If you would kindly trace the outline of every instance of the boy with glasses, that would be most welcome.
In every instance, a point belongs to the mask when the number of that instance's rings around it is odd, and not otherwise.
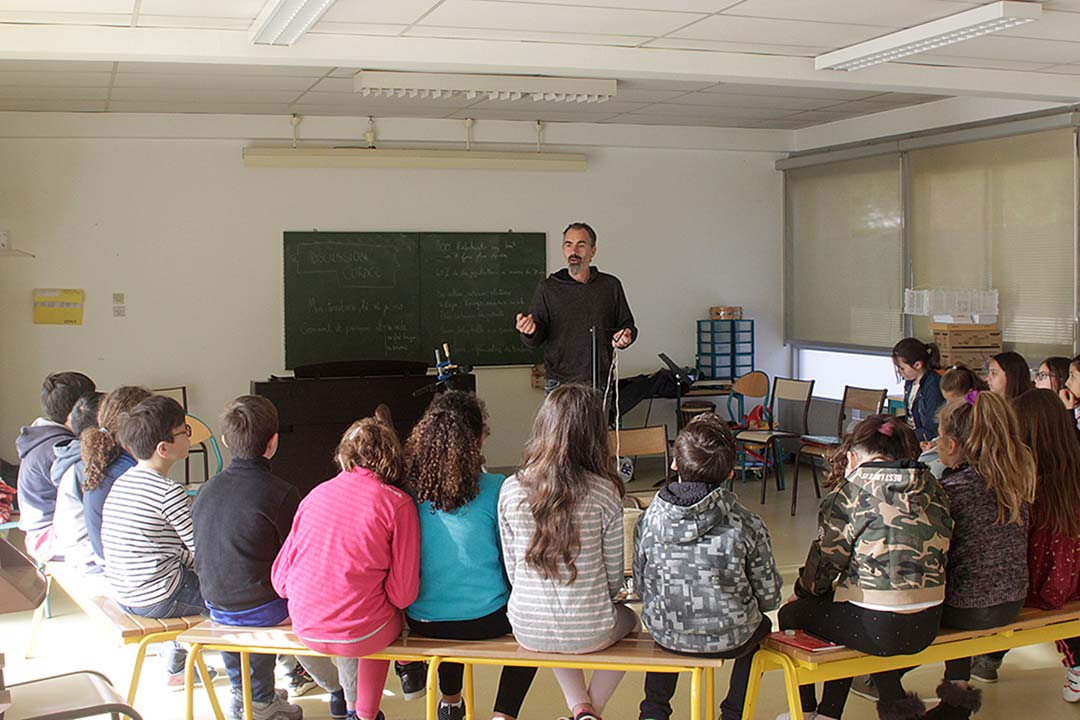
[[[195,550],[190,508],[184,488],[167,477],[174,464],[186,457],[189,451],[191,430],[181,405],[171,398],[155,395],[142,401],[129,412],[120,429],[120,443],[132,453],[138,463],[116,480],[103,506],[101,534],[106,563],[106,577],[117,601],[128,613],[149,618],[165,618],[207,614],[193,562]],[[174,642],[166,656],[169,686],[183,686],[186,650]]]

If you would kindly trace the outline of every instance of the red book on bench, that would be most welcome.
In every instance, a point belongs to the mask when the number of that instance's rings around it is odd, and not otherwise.
[[[815,636],[801,630],[788,630],[771,633],[768,637],[776,642],[812,652],[823,652],[841,649],[846,647]]]

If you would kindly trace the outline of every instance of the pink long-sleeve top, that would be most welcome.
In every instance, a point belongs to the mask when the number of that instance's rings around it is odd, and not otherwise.
[[[271,581],[277,593],[288,600],[294,631],[306,642],[340,647],[339,655],[352,655],[351,645],[360,645],[390,624],[399,623],[400,612],[416,599],[419,587],[420,533],[415,503],[404,491],[382,482],[373,472],[355,467],[316,487],[300,504],[289,534],[273,565]]]

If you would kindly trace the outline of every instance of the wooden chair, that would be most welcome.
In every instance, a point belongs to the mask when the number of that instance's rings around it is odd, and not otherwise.
[[[811,455],[811,468],[816,496],[819,500],[821,496],[815,457],[827,460],[830,452],[839,446],[852,421],[860,420],[864,415],[882,413],[884,405],[887,389],[869,389],[850,386],[845,386],[838,419],[836,436],[818,436],[804,435],[801,439],[799,450],[796,454],[792,493],[791,516],[796,515],[800,462],[803,455]]]
[[[664,476],[655,486],[661,485],[667,480],[671,465],[670,452],[666,425],[644,427],[619,430],[617,439],[615,430],[608,430],[609,447],[612,454],[616,453],[616,444],[618,438],[618,450],[619,454],[632,457],[645,456],[657,456],[662,455],[664,459]]]
[[[748,446],[761,448],[764,460],[762,476],[761,503],[765,502],[770,454],[776,473],[777,490],[783,490],[784,484],[781,458],[777,445],[779,440],[798,437],[808,434],[808,416],[814,381],[785,378],[774,378],[767,416],[767,428],[760,430],[741,430],[734,436],[743,455]],[[796,410],[798,416],[790,429],[782,430],[776,419],[778,408],[777,402],[793,403],[802,407]]]
[[[768,401],[769,389],[769,376],[762,371],[753,371],[737,378],[734,382],[728,395],[727,407],[732,428],[745,429],[745,398],[760,399],[761,405],[766,405]],[[739,405],[737,414],[733,407],[733,401]]]

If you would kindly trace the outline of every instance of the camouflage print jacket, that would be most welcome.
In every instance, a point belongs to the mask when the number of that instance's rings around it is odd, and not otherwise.
[[[760,518],[737,503],[735,494],[721,487],[697,482],[676,482],[661,490],[636,525],[633,576],[642,601],[642,622],[658,644],[666,649],[695,654],[720,653],[744,646],[761,623],[763,613],[778,607],[781,598],[782,580],[775,566],[768,531]]]
[[[891,462],[870,462],[858,467],[822,501],[819,513],[818,537],[811,545],[806,562],[795,585],[796,594],[803,597],[826,595],[835,589],[834,600],[888,607],[943,601],[945,597],[947,556],[953,528],[946,492],[925,466],[913,460]]]

